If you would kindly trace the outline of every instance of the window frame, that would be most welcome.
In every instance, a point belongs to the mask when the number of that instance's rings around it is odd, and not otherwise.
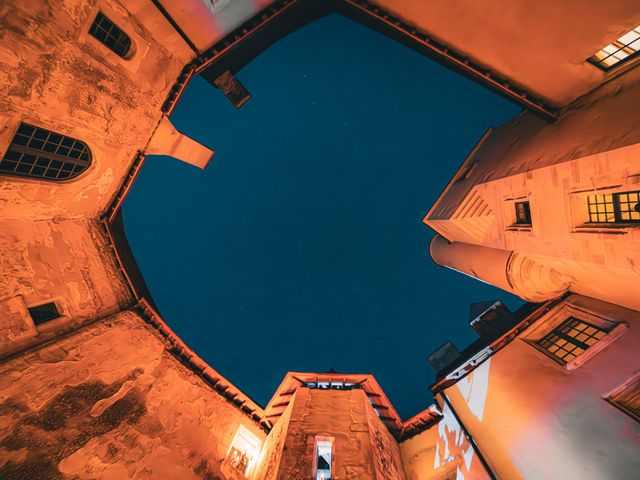
[[[599,311],[594,311],[584,306],[580,296],[574,295],[575,299],[566,302],[548,312],[545,316],[533,323],[519,338],[560,368],[568,372],[577,369],[586,363],[607,347],[614,341],[625,333],[628,329],[627,321],[620,318],[612,318],[604,315]],[[605,336],[580,354],[574,359],[567,363],[562,363],[554,355],[538,344],[540,340],[570,317],[573,317],[585,323],[590,324],[608,332]]]
[[[514,225],[519,226],[532,226],[531,209],[529,200],[523,200],[519,201],[514,201],[515,216],[515,220]],[[525,214],[524,215],[524,219],[519,218],[521,213]],[[522,211],[519,210],[519,206],[522,206]]]
[[[40,303],[36,305],[28,306],[27,309],[29,315],[34,325],[38,327],[51,321],[56,320],[64,316],[59,307],[55,301],[47,301],[49,302]],[[51,305],[53,308],[53,312],[43,312],[38,310]],[[36,314],[34,317],[34,313]]]
[[[587,225],[599,225],[597,226],[608,225],[629,226],[640,225],[640,211],[632,211],[632,204],[640,205],[640,190],[621,190],[621,191],[597,193],[588,194],[586,197],[586,203],[588,219]],[[626,219],[621,218],[624,213],[638,213],[639,218],[635,219],[632,218]],[[637,200],[633,201],[628,199],[628,195],[636,195]],[[622,204],[628,204],[628,210],[622,210]],[[603,206],[605,211],[599,212],[599,206]],[[627,200],[622,200],[621,197],[627,195]],[[605,216],[605,220],[601,221],[601,216]],[[608,221],[607,218],[613,218],[613,221]],[[597,216],[595,221],[593,215]],[[596,211],[591,210],[595,207]],[[608,207],[610,205],[610,212]]]
[[[536,341],[537,346],[559,363],[564,366],[570,363],[607,336],[608,330],[573,316],[569,316],[542,337]],[[594,334],[588,334],[577,329],[575,325],[571,326],[569,322],[576,322],[585,326],[585,330],[591,328],[595,329]],[[588,340],[595,339],[596,341],[590,345],[576,338],[580,334],[588,336]],[[568,335],[564,330],[568,328],[574,330],[581,332],[575,336]],[[566,342],[563,346],[557,345],[556,341],[550,338],[555,336],[557,340]],[[561,347],[570,343],[574,348],[570,351]],[[566,352],[565,356],[560,356],[555,353],[561,350]],[[579,347],[582,351],[577,354],[572,353]],[[570,355],[574,355],[572,359],[568,361],[564,358]],[[558,347],[554,352],[549,349],[554,346]],[[596,338],[595,334],[601,334],[601,338]],[[548,341],[549,346],[542,345]]]
[[[122,28],[100,9],[99,9],[93,19],[88,30],[88,34],[111,52],[123,59],[128,59],[133,55],[134,45],[132,37]],[[122,38],[126,39],[126,49],[121,52],[117,48],[121,43]],[[98,35],[100,29],[104,34],[104,38]],[[103,25],[108,22],[108,31]],[[112,35],[112,31],[116,31],[118,35]],[[112,40],[116,45],[110,45]]]
[[[640,423],[640,408],[636,411],[632,410],[615,397],[619,397],[628,393],[630,389],[636,389],[640,396],[640,373],[633,376],[624,383],[604,396],[604,400],[636,421]]]
[[[587,61],[599,69],[605,72],[609,72],[640,57],[640,46],[637,51],[636,49],[630,45],[640,42],[640,36],[626,43],[623,41],[619,41],[625,37],[625,36],[634,34],[636,35],[640,35],[640,25],[629,30],[610,43],[604,46],[587,59]],[[622,51],[628,55],[624,58],[620,59],[611,65],[605,65],[604,62],[611,57],[618,58],[615,56],[618,52]],[[616,50],[612,52],[604,51],[610,46]],[[607,55],[602,58],[598,59],[598,55],[603,52]]]
[[[334,467],[335,445],[335,439],[336,438],[322,435],[316,435],[314,438],[314,451],[312,467],[313,468],[312,475],[312,480],[318,480],[318,451],[320,443],[327,444],[327,443],[331,445],[330,461],[329,478],[325,480],[331,480],[334,476]]]
[[[34,180],[59,183],[74,180],[87,172],[93,166],[93,154],[87,143],[74,137],[25,122],[20,122],[14,132],[4,154],[0,160],[0,176],[24,178]],[[30,168],[28,172],[17,171],[22,164]],[[56,176],[49,176],[48,172],[58,171]],[[14,164],[11,170],[1,166]],[[69,174],[64,177],[58,176],[63,172]],[[42,173],[34,173],[36,169],[42,170]],[[59,153],[64,150],[68,153]],[[73,151],[76,156],[71,155]],[[50,150],[55,148],[55,152]]]

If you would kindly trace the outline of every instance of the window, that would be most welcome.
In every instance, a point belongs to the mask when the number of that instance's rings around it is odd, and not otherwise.
[[[640,48],[640,25],[634,29],[624,34],[612,43],[607,45],[590,58],[589,62],[606,71],[621,63],[625,62],[636,56]]]
[[[606,336],[607,332],[604,329],[577,319],[574,317],[570,317],[538,341],[538,345],[548,352],[557,360],[564,364],[571,362],[579,355]]]
[[[91,165],[92,156],[88,146],[81,141],[37,127],[21,123],[0,163],[0,174],[36,178],[53,181],[67,180],[78,176]]]
[[[629,415],[636,420],[640,422],[640,375],[637,375],[607,397],[607,400],[613,405]]]
[[[261,445],[261,441],[249,429],[242,425],[240,425],[234,437],[233,441],[227,454],[227,460],[231,467],[247,477],[253,466],[258,457]]]
[[[516,225],[531,225],[531,220],[530,205],[528,201],[522,201],[520,202],[515,202]]]
[[[119,56],[124,58],[129,53],[131,46],[131,40],[129,36],[109,19],[99,11],[96,17],[90,28],[89,33],[111,50]]]
[[[332,459],[333,439],[328,437],[318,436],[315,439],[315,465],[314,480],[331,480],[332,468]]]
[[[52,302],[44,304],[37,306],[28,308],[29,313],[35,325],[39,325],[51,320],[55,319],[60,317],[61,315],[57,308],[56,304]]]
[[[632,191],[618,193],[589,195],[587,199],[590,223],[640,223],[640,191]]]

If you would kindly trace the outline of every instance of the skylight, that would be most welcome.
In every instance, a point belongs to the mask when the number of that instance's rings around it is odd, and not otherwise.
[[[589,61],[598,67],[606,71],[623,62],[625,62],[637,55],[640,50],[640,25],[634,29],[624,34],[612,43],[607,45],[590,58]]]

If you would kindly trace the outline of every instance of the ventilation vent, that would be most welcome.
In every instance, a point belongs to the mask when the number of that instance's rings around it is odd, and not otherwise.
[[[473,191],[462,204],[452,217],[453,220],[458,219],[463,219],[489,216],[493,214],[493,211],[483,198],[475,191]]]

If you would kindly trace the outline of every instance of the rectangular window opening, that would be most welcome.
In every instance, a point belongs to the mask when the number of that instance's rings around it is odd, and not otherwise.
[[[612,43],[607,45],[587,60],[605,72],[637,56],[640,49],[640,25],[621,36]]]
[[[531,218],[530,205],[528,201],[522,201],[520,202],[515,202],[514,206],[515,206],[516,221],[515,224],[518,225],[532,225]]]
[[[612,224],[629,224],[640,223],[640,191],[630,191],[626,192],[603,194],[587,195],[587,205],[589,217],[589,223]]]
[[[571,362],[590,347],[606,336],[608,332],[600,327],[593,325],[573,317],[570,317],[555,328],[541,339],[537,341],[538,345],[548,352],[551,356],[562,364],[566,364]]]
[[[52,302],[28,308],[29,313],[35,325],[39,325],[62,316],[58,310],[56,304]]]
[[[332,476],[333,441],[331,437],[317,436],[315,438],[315,451],[314,480],[331,480]]]
[[[244,476],[248,477],[252,470],[258,458],[261,445],[260,439],[247,428],[243,425],[240,425],[237,431],[227,454],[227,461],[232,467]]]

